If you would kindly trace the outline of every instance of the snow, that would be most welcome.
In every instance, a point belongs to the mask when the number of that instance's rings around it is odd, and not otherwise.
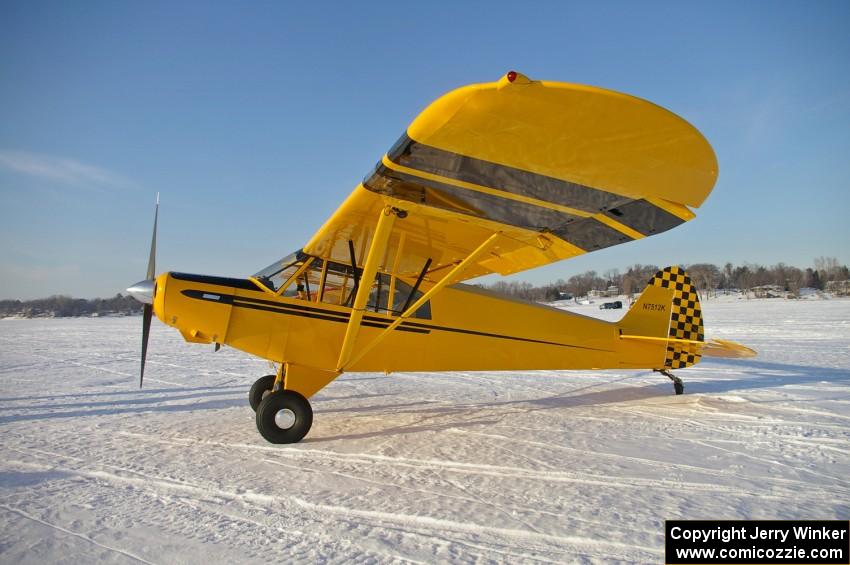
[[[708,335],[739,341],[759,351],[756,360],[709,360],[677,374],[685,381],[685,396],[675,396],[667,378],[643,371],[411,374],[345,374],[314,398],[315,426],[302,444],[288,446],[269,445],[257,434],[246,396],[253,379],[269,372],[268,364],[227,348],[214,354],[211,348],[186,344],[175,331],[154,323],[144,390],[136,388],[141,318],[0,320],[0,562],[213,563],[285,561],[316,562],[662,562],[664,519],[848,518],[850,507],[850,300],[737,300],[720,298],[703,302]],[[590,305],[568,307],[584,314],[617,320],[624,312]]]

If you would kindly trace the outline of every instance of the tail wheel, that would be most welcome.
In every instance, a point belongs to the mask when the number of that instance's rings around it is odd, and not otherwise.
[[[277,444],[295,443],[301,440],[310,430],[313,418],[312,408],[305,397],[294,391],[283,390],[269,394],[260,402],[256,412],[256,422],[259,433],[268,441]]]
[[[674,375],[668,370],[665,368],[663,369],[654,369],[655,372],[658,372],[666,376],[673,382],[674,386],[674,390],[676,395],[682,395],[684,391],[683,381],[678,377]]]
[[[260,378],[254,383],[250,389],[248,397],[251,408],[256,412],[257,408],[264,397],[271,393],[276,377],[276,375],[267,375]]]

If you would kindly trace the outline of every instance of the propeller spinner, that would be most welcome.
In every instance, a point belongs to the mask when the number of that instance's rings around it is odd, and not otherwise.
[[[153,313],[153,302],[155,290],[155,273],[156,241],[159,201],[159,194],[157,193],[154,224],[148,265],[147,270],[146,279],[135,284],[127,289],[127,292],[137,300],[143,304],[143,316],[142,339],[140,375],[140,388],[142,388],[145,365],[151,324]]]

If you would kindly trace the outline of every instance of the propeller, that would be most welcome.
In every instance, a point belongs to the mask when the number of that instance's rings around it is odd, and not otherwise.
[[[156,241],[159,201],[159,193],[157,193],[153,231],[148,266],[145,280],[139,282],[127,289],[127,292],[137,300],[143,303],[143,316],[142,339],[140,375],[140,389],[142,387],[151,323],[153,315],[153,303],[155,288],[155,277]]]

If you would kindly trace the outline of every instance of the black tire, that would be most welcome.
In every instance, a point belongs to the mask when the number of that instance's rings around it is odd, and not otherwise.
[[[256,412],[257,409],[260,403],[266,394],[271,392],[276,376],[277,375],[267,375],[260,378],[254,383],[250,389],[248,397],[251,408]]]
[[[679,382],[674,382],[674,390],[676,395],[682,395],[684,391],[684,388],[683,383]]]
[[[283,390],[267,395],[260,403],[256,413],[256,424],[259,432],[269,443],[281,444],[298,443],[310,430],[313,418],[312,409],[307,399],[297,392]],[[290,411],[285,414],[294,416],[294,422],[287,428],[279,427],[276,421],[276,417],[280,411]]]

